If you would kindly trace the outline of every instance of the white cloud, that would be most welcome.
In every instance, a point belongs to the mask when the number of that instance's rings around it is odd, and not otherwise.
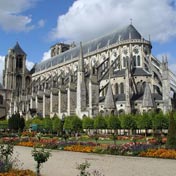
[[[43,53],[43,56],[41,61],[47,60],[47,59],[51,58],[51,51],[49,49],[48,51]]]
[[[42,19],[38,21],[38,27],[41,28],[45,26],[45,20]]]
[[[174,4],[171,0],[164,0],[160,1],[156,0],[147,0],[143,1],[139,0],[108,0],[104,1],[100,0],[76,0],[73,4],[69,9],[67,13],[63,15],[58,17],[57,26],[51,31],[50,35],[52,40],[61,39],[76,41],[88,40],[114,30],[122,28],[130,23],[130,18],[133,18],[133,23],[142,35],[147,39],[150,33],[152,41],[157,41],[161,42],[169,40],[171,37],[176,36],[176,30],[174,30],[176,27],[176,12]]]
[[[28,70],[31,70],[34,65],[34,63],[28,60],[26,60],[26,68],[27,66]]]
[[[0,81],[2,84],[3,73],[5,60],[5,56],[0,56]]]
[[[23,14],[21,13],[30,8],[34,5],[37,0],[20,0],[16,1],[8,0],[1,0],[0,3],[0,26],[3,30],[8,31],[13,31],[17,32],[26,31],[32,30],[34,27],[35,26],[31,24],[32,20],[31,16],[29,15],[21,15]]]

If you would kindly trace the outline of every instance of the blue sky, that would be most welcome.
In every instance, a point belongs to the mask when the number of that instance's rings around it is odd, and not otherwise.
[[[147,39],[150,34],[153,47],[152,51],[153,55],[160,59],[162,55],[167,55],[170,68],[176,73],[176,13],[176,0],[147,0],[143,1],[139,0],[108,0],[104,1],[100,0],[51,0],[53,1],[45,0],[18,0],[14,1],[8,0],[0,0],[0,37],[1,41],[0,48],[0,82],[1,80],[4,61],[4,57],[7,53],[9,48],[12,48],[18,40],[20,45],[27,54],[27,67],[31,68],[35,62],[37,63],[48,58],[50,46],[58,42],[70,42],[74,41],[76,42],[89,40],[102,35],[121,28],[130,24],[130,18],[133,18],[133,24],[140,33]]]

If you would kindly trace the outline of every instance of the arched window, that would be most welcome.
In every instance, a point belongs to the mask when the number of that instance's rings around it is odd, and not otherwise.
[[[28,75],[26,78],[26,86],[29,86],[30,82],[30,77]]]
[[[125,69],[126,65],[126,59],[127,58],[123,57],[123,66]]]
[[[16,86],[17,94],[19,97],[20,92],[21,94],[22,86],[22,79],[21,75],[18,75],[16,78]]]
[[[122,83],[120,83],[120,93],[123,94],[124,94],[124,84]]]
[[[115,85],[115,94],[119,94],[119,87],[117,82]]]
[[[2,106],[3,102],[3,97],[4,96],[0,95],[0,103]]]
[[[136,60],[136,56],[134,54],[133,59],[133,65],[136,66],[137,65]]]
[[[137,57],[137,66],[141,66],[141,62],[139,54]]]
[[[136,68],[136,66],[141,66],[141,62],[140,55],[134,55],[133,58],[133,64]]]
[[[143,82],[141,86],[141,91],[139,92],[144,93],[146,85],[146,82]]]

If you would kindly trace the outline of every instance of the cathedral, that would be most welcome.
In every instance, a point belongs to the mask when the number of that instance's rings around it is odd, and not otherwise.
[[[106,115],[110,114],[114,114],[118,115],[124,113],[141,113],[153,110],[167,112],[176,108],[176,77],[168,67],[168,61],[166,56],[163,56],[162,61],[160,61],[152,55],[152,45],[150,40],[145,40],[132,24],[122,29],[113,32],[87,42],[78,44],[72,44],[58,43],[50,47],[51,53],[51,58],[36,64],[30,71],[26,67],[26,54],[17,42],[13,48],[9,50],[5,58],[5,67],[3,73],[3,85],[0,85],[0,111],[4,109],[4,112],[9,118],[13,113],[18,112],[27,118],[32,117],[36,115],[44,117],[48,116],[52,117],[56,115],[62,118],[65,116],[76,115],[82,118],[86,116],[94,117],[98,114]]]

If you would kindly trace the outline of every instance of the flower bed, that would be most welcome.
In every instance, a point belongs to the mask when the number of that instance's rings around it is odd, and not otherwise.
[[[145,152],[141,152],[139,155],[139,156],[144,157],[150,157],[161,158],[176,159],[176,150],[170,149],[165,149],[161,148],[163,149],[150,149]]]
[[[90,146],[76,145],[70,145],[72,146],[68,146],[64,147],[64,150],[69,151],[79,152],[83,152],[90,153],[94,151],[95,147],[96,146]]]
[[[16,145],[22,146],[29,147],[34,147],[36,143],[32,141],[29,141],[25,142],[20,142]]]
[[[13,169],[8,172],[2,173],[0,173],[0,176],[36,176],[36,175],[33,171],[29,170],[19,170]]]

